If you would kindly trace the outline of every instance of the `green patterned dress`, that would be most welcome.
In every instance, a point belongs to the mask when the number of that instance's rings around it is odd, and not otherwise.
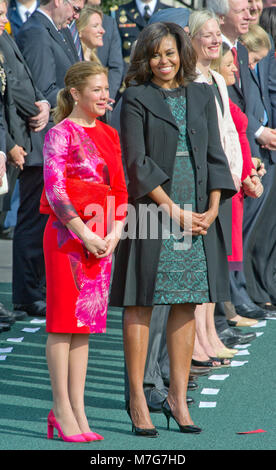
[[[205,252],[203,244],[202,236],[191,237],[190,244],[188,249],[175,249],[179,242],[183,242],[184,238],[171,232],[168,238],[162,240],[162,244],[158,266],[154,297],[154,305],[166,304],[171,305],[179,303],[204,303],[209,302],[209,291],[207,273],[207,266]],[[191,153],[189,138],[186,129],[186,105],[185,88],[181,87],[174,90],[166,90],[159,88],[160,92],[169,106],[173,116],[180,130],[171,189],[171,199],[183,209],[185,204],[192,204],[192,211],[196,211],[196,189],[194,163]]]

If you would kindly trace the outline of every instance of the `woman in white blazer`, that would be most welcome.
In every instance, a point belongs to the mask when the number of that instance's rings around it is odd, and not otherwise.
[[[196,82],[203,83],[208,83],[214,92],[217,111],[221,142],[227,158],[231,172],[237,191],[240,189],[243,160],[238,134],[230,112],[228,90],[223,76],[211,69],[211,65],[212,61],[219,58],[222,41],[222,37],[218,18],[213,12],[206,10],[193,12],[189,18],[189,27],[190,37],[194,48],[197,54],[197,74]],[[235,351],[227,349],[218,337],[215,327],[214,318],[214,312],[215,304],[203,304],[196,307],[195,315],[196,321],[196,335],[193,359],[193,366],[211,366],[213,367],[230,364],[229,358],[233,357]],[[220,208],[220,211],[224,213],[224,217],[229,220],[228,243],[229,255],[231,251],[231,199],[229,203]]]

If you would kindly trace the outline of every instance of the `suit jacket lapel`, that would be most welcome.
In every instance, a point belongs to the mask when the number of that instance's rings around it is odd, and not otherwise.
[[[264,78],[265,73],[265,69],[264,64],[265,66],[265,61],[267,60],[268,56],[265,56],[258,64],[258,69],[259,75],[258,73],[260,89],[263,90],[264,88],[265,76]]]
[[[24,64],[24,66],[33,84],[32,74],[22,54],[15,41],[10,36],[5,30],[3,33],[3,34],[6,40],[8,41],[14,52],[19,61]]]
[[[52,38],[62,47],[64,51],[71,60],[72,60],[72,55],[68,50],[67,44],[68,46],[68,44],[60,29],[60,31],[57,30],[53,24],[44,14],[39,12],[40,11],[35,11],[32,16],[33,16],[45,27]]]
[[[164,101],[159,91],[153,86],[149,82],[142,91],[136,98],[139,101],[156,116],[168,122],[178,129],[178,127],[168,105]],[[200,93],[200,99],[196,89],[199,85],[195,83],[191,83],[186,89],[187,109],[187,128],[193,128],[196,122],[200,117],[202,113],[202,109],[205,107],[206,101],[202,100],[202,96]]]
[[[6,39],[9,43],[10,45],[13,49],[17,57],[21,62],[25,60],[24,59],[21,52],[18,47],[14,39],[11,38],[9,34],[5,31],[4,30],[3,34]]]
[[[257,74],[256,72],[250,69],[250,73],[253,79],[256,83],[258,87],[260,87],[260,83],[258,79]]]
[[[178,129],[178,127],[172,115],[168,106],[164,101],[159,91],[155,87],[148,83],[140,94],[135,98],[142,103],[144,107],[148,109],[150,112],[159,118],[164,120],[170,123]]]
[[[80,59],[78,55],[78,54],[71,31],[70,31],[69,27],[67,27],[61,30],[64,37],[70,47],[73,59],[76,61],[79,61]]]
[[[196,123],[201,117],[202,111],[205,106],[206,101],[202,100],[202,94],[199,95],[197,92],[197,87],[200,85],[196,83],[192,83],[186,88],[187,110],[187,128],[188,130],[194,127]],[[209,95],[207,93],[206,98],[209,98]]]

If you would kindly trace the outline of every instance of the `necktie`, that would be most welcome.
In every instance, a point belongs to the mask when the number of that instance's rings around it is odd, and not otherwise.
[[[236,80],[238,84],[239,87],[240,85],[240,77],[239,64],[238,60],[237,51],[236,47],[232,47],[231,51],[233,55],[234,61],[234,63],[237,69],[237,72],[235,72]]]
[[[146,22],[148,22],[148,19],[149,21],[151,15],[150,14],[150,9],[148,5],[145,5],[144,9],[144,13],[143,17]]]
[[[26,22],[28,19],[31,15],[31,14],[28,10],[25,12]]]
[[[72,35],[75,46],[77,50],[78,56],[81,62],[82,59],[83,60],[82,48],[80,40],[78,31],[76,25],[75,21],[73,21],[69,26],[70,31]]]

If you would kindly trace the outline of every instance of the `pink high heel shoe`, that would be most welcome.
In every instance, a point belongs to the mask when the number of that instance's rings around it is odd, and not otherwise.
[[[48,439],[53,439],[54,433],[54,428],[56,428],[58,432],[58,437],[60,437],[66,442],[76,442],[81,443],[88,442],[88,441],[83,434],[74,435],[68,436],[64,435],[64,434],[59,423],[56,419],[52,410],[51,410],[48,416],[48,428],[47,435]]]
[[[100,440],[104,440],[104,437],[97,433],[93,432],[89,432],[87,433],[83,433],[83,435],[87,441],[93,441]]]

